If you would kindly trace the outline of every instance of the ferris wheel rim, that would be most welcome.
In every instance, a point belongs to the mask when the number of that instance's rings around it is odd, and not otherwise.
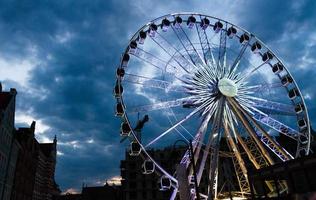
[[[144,30],[147,27],[151,24],[167,17],[184,16],[191,15],[195,16],[206,17],[221,21],[233,26],[239,29],[255,38],[255,40],[260,42],[269,52],[271,52],[278,62],[279,62],[283,65],[286,72],[293,79],[293,83],[296,89],[298,90],[300,98],[304,106],[304,115],[306,120],[307,126],[307,131],[304,131],[307,133],[308,137],[308,142],[307,147],[308,151],[304,150],[307,155],[309,153],[310,143],[310,124],[308,112],[307,107],[305,103],[304,98],[295,80],[288,69],[275,53],[275,52],[270,49],[269,47],[253,34],[242,28],[234,24],[219,18],[207,15],[197,13],[193,13],[189,12],[190,13],[180,13],[168,14],[157,18],[153,20],[152,20],[142,27],[131,37],[130,42],[135,40],[140,31]],[[146,148],[140,143],[136,136],[133,129],[132,128],[131,133],[136,140],[141,146],[142,150],[146,155],[147,157],[153,161],[159,170],[164,174],[171,177],[169,177],[175,184],[176,182],[175,189],[177,186],[177,180],[173,176],[168,173],[157,163],[155,161],[147,152]],[[128,113],[124,110],[124,118],[129,125],[131,125],[128,118]],[[123,98],[122,94],[119,98],[121,103],[122,103],[125,110],[125,104]],[[119,78],[117,78],[117,81],[119,82],[123,81]],[[125,51],[126,54],[128,51],[128,45]],[[291,101],[294,107],[294,105],[295,105],[293,101]],[[250,46],[250,43],[246,45]],[[122,65],[122,61],[121,60],[121,64],[120,67]],[[299,149],[296,151],[299,152]],[[158,26],[161,24],[157,24]],[[300,148],[299,146],[296,148]],[[297,154],[296,157],[298,156]]]

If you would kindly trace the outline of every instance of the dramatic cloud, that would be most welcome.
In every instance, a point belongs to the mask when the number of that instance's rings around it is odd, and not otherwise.
[[[316,96],[316,91],[313,85],[315,79],[316,15],[314,11],[316,5],[314,1],[261,1],[212,1],[206,2],[201,0],[188,2],[178,0],[174,1],[146,1],[142,0],[130,1],[100,1],[90,3],[83,1],[0,1],[0,77],[6,89],[13,87],[18,89],[16,122],[17,127],[29,125],[33,119],[37,121],[37,138],[43,142],[47,142],[57,135],[58,139],[58,146],[57,181],[63,191],[76,191],[72,188],[80,188],[83,182],[89,185],[101,183],[105,180],[119,175],[119,161],[124,158],[125,146],[119,143],[119,121],[113,117],[114,101],[112,94],[113,85],[115,81],[115,70],[123,50],[134,32],[148,21],[164,14],[185,11],[200,12],[225,19],[241,26],[254,33],[267,43],[288,66],[301,88],[306,100],[310,112],[312,123],[316,123],[316,109],[314,101]]]

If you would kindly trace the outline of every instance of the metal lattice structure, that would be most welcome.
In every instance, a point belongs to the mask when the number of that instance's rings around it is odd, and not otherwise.
[[[173,190],[170,199],[175,199],[179,192],[179,185],[188,185],[191,199],[200,198],[208,199],[247,198],[251,192],[247,176],[248,164],[257,169],[295,158],[309,153],[310,143],[310,127],[307,109],[302,95],[293,77],[280,59],[260,40],[253,34],[229,22],[215,17],[193,13],[177,13],[159,17],[140,28],[131,39],[123,54],[117,70],[114,92],[117,101],[116,115],[122,118],[121,137],[130,141],[131,156],[143,156],[145,162],[143,166],[144,175],[155,172],[161,176],[160,183],[161,190]],[[200,186],[202,177],[208,177],[208,189],[197,196],[192,179],[193,172],[189,149],[183,156],[180,165],[185,166],[188,177],[177,177],[180,172],[168,172],[148,153],[148,149],[158,148],[166,144],[171,144],[178,138],[187,141],[191,140],[194,152],[194,161],[197,167],[196,182]],[[219,167],[222,157],[231,157],[231,168],[225,160],[224,171],[234,170],[237,186],[233,191],[224,191],[223,181],[218,177],[225,177]],[[266,186],[272,197],[276,190],[286,192],[287,184],[280,180],[277,185],[266,180]],[[276,137],[282,137],[295,147],[288,150],[286,143],[277,141]],[[144,134],[140,138],[140,131],[149,117],[149,125],[143,130]],[[140,114],[147,115],[145,120],[137,120]],[[178,180],[187,180],[187,182],[179,184]],[[226,140],[224,149],[221,140]]]

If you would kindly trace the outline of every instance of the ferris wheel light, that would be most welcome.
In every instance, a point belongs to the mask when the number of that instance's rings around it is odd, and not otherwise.
[[[228,97],[233,97],[237,95],[237,86],[235,82],[231,80],[226,78],[223,78],[218,81],[218,88],[220,92],[224,95]]]

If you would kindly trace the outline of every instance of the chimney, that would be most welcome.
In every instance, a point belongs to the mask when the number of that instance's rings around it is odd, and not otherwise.
[[[0,81],[0,92],[2,92],[2,83]]]

